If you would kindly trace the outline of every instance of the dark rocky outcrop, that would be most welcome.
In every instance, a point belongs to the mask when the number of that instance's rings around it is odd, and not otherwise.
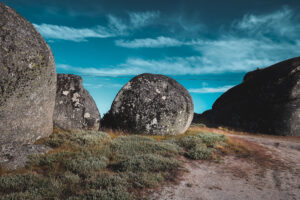
[[[80,76],[69,74],[57,74],[57,87],[55,108],[53,117],[54,125],[60,128],[68,130],[73,129],[79,129],[98,130],[100,123],[100,115],[97,107],[93,99],[90,95],[88,91],[83,87],[82,83],[82,79]]]
[[[204,112],[203,114],[196,117],[198,118],[197,122],[202,122],[211,125],[220,125],[251,132],[255,132],[279,135],[295,135],[300,136],[300,57],[284,61],[263,69],[250,72],[246,74],[242,83],[236,86],[225,93],[214,103],[212,110]]]
[[[33,25],[21,16],[14,10],[0,3],[0,147],[0,165],[3,161],[3,155],[10,158],[14,156],[9,154],[19,148],[24,144],[33,144],[38,139],[50,135],[53,129],[53,120],[52,120],[55,101],[56,80],[56,76],[54,60],[51,50],[42,37],[36,30]]]
[[[109,128],[125,130],[135,133],[144,133],[158,135],[165,135],[169,134],[173,135],[185,132],[190,125],[193,117],[193,101],[188,91],[174,79],[162,75],[146,74],[142,74],[135,77],[126,84],[118,93],[113,102],[110,110],[104,117],[101,123],[104,127]]]

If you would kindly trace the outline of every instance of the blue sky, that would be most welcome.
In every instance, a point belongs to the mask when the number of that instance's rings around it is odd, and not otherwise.
[[[174,78],[186,87],[190,92],[193,98],[196,112],[200,113],[210,108],[215,100],[224,92],[240,82],[247,71],[268,66],[277,62],[300,55],[300,2],[295,0],[242,0],[217,1],[213,0],[90,0],[54,0],[50,1],[42,0],[0,0],[15,9],[31,22],[44,37],[50,46],[54,54],[58,73],[71,73],[81,75],[84,81],[84,85],[94,98],[101,114],[107,113],[115,96],[122,86],[134,76],[146,72],[168,75]]]

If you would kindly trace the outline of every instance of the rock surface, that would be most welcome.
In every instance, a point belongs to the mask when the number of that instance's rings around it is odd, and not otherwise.
[[[29,156],[35,154],[44,154],[50,151],[52,149],[51,148],[44,145],[38,144],[27,144],[23,145],[17,146],[4,154],[0,154],[1,166],[1,168],[8,170],[13,170],[20,169],[25,167]]]
[[[54,60],[51,50],[42,37],[36,30],[33,25],[21,16],[14,10],[0,3],[0,147],[0,154],[5,154],[18,149],[21,151],[20,145],[26,144],[31,144],[41,137],[45,137],[51,134],[53,130],[53,113],[55,101],[56,80],[56,76]],[[3,162],[0,155],[0,164]]]
[[[69,74],[57,74],[57,85],[56,100],[54,114],[53,118],[55,126],[68,130],[73,129],[79,129],[98,130],[100,123],[100,115],[97,107],[93,99],[87,90],[85,90],[82,84],[82,79],[80,76]]]
[[[300,136],[300,57],[299,57],[281,62],[261,70],[256,70],[246,74],[242,83],[236,86],[225,93],[214,103],[212,110],[204,112],[200,117],[198,115],[198,121],[212,125],[217,125],[226,126],[245,131],[280,135]]]
[[[186,131],[190,125],[194,114],[193,110],[194,108],[192,99],[188,91],[174,79],[162,75],[146,74],[142,74],[135,77],[126,84],[118,93],[113,102],[110,110],[104,117],[102,123],[103,126],[109,128],[125,130],[135,133],[142,133],[158,135],[174,135],[182,133]]]

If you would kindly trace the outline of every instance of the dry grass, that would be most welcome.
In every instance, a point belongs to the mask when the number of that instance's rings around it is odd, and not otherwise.
[[[106,133],[113,139],[118,138],[116,137],[130,135],[130,133],[126,132],[127,131],[113,129],[107,128],[102,128],[101,131]]]
[[[54,178],[63,187],[57,199],[91,199],[95,198],[110,199],[139,199],[144,189],[155,187],[163,182],[174,181],[177,175],[182,173],[181,162],[183,156],[192,159],[208,159],[220,162],[223,156],[229,155],[233,155],[266,168],[284,168],[285,166],[283,162],[272,157],[269,150],[256,143],[232,136],[232,134],[241,134],[223,129],[214,129],[203,126],[198,126],[192,125],[185,134],[173,136],[159,136],[139,135],[134,136],[122,131],[105,130],[105,132],[91,131],[67,131],[56,129],[50,137],[37,141],[38,144],[45,144],[53,148],[47,155],[32,156],[26,168],[18,171],[8,172],[0,169],[0,178],[6,175],[12,176],[20,174],[35,174],[40,178],[49,182]],[[25,199],[31,195],[36,195],[27,189],[25,193],[11,194],[0,194],[0,199],[10,199],[4,195],[18,195]],[[38,193],[37,196],[45,198],[42,193]],[[128,194],[133,191],[133,195]],[[114,188],[118,188],[117,192]]]
[[[164,181],[170,181],[175,180],[177,174],[181,173],[181,162],[179,158],[183,155],[192,159],[206,159],[210,157],[213,151],[216,135],[200,133],[193,130],[179,136],[155,136],[131,135],[122,131],[116,131],[106,130],[107,133],[96,131],[81,131],[77,130],[67,131],[55,128],[53,133],[50,137],[39,140],[36,144],[44,144],[52,148],[46,155],[32,155],[29,160],[25,170],[9,172],[1,171],[0,186],[3,187],[7,184],[15,185],[20,180],[25,178],[32,182],[33,187],[27,187],[24,181],[19,183],[24,190],[14,192],[13,190],[0,192],[0,199],[43,199],[48,198],[48,193],[43,194],[44,186],[54,191],[56,187],[60,188],[55,195],[55,199],[140,199],[140,195],[144,189],[156,187]],[[35,180],[42,180],[46,185],[35,184]],[[197,138],[195,143],[192,138]]]
[[[283,161],[278,159],[275,152],[261,145],[254,142],[249,141],[242,138],[235,137],[235,135],[240,136],[246,136],[260,138],[273,139],[283,141],[289,141],[296,142],[300,143],[300,136],[283,136],[269,135],[257,133],[255,134],[246,132],[231,130],[227,128],[223,127],[216,128],[200,127],[196,125],[192,125],[189,129],[190,132],[209,132],[218,134],[222,134],[226,135],[228,139],[226,143],[229,145],[225,146],[218,146],[215,148],[219,149],[218,153],[223,152],[221,156],[228,155],[233,155],[243,159],[247,159],[247,161],[256,163],[258,165],[266,169],[287,169],[288,167]]]
[[[222,146],[218,147],[218,148],[222,154],[229,155],[233,155],[239,157],[239,158],[247,160],[247,162],[253,162],[257,165],[265,169],[287,169],[288,167],[283,161],[278,159],[278,157],[275,152],[269,149],[268,149],[261,145],[254,142],[248,141],[241,138],[235,138],[237,137],[228,136],[227,146]]]

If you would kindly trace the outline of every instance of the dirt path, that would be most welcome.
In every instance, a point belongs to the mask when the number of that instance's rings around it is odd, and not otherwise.
[[[189,171],[182,175],[180,183],[176,185],[169,185],[165,186],[158,191],[152,194],[150,199],[173,200],[243,200],[249,199],[258,200],[296,200],[300,199],[300,142],[299,138],[286,140],[281,138],[271,138],[258,136],[244,135],[239,135],[225,134],[230,137],[237,138],[241,140],[255,144],[264,149],[264,157],[259,159],[272,160],[273,165],[269,166],[265,165],[264,162],[256,162],[248,158],[243,158],[233,155],[225,156],[220,163],[209,161],[186,161],[185,166]]]

